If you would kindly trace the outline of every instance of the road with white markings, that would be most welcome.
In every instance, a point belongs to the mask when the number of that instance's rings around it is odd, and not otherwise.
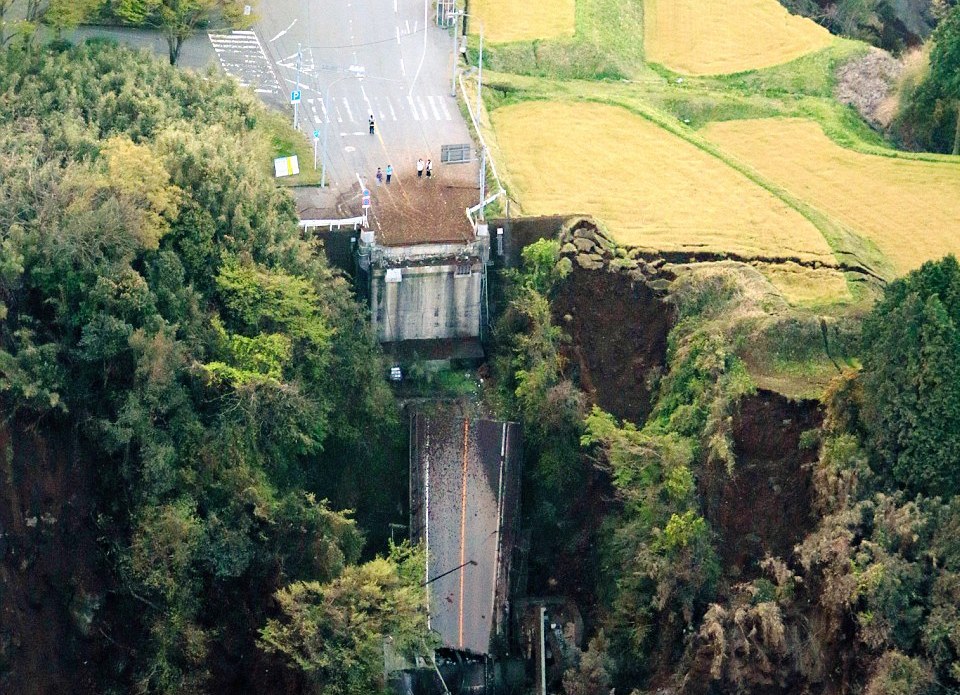
[[[440,145],[470,143],[470,134],[451,91],[452,41],[450,31],[436,26],[434,3],[417,0],[275,0],[261,3],[260,18],[253,31],[210,35],[222,69],[257,91],[265,100],[290,110],[290,93],[299,87],[302,101],[299,107],[300,130],[309,138],[315,130],[321,134],[318,152],[327,141],[329,183],[341,189],[356,187],[358,174],[370,183],[377,168],[392,165],[398,179],[415,176],[416,159],[433,159],[435,173],[440,176]],[[443,167],[445,180],[475,181],[478,169],[476,163]],[[367,119],[373,113],[377,132],[369,136]]]

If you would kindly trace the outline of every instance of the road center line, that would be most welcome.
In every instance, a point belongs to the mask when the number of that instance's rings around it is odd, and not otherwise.
[[[469,435],[469,420],[464,418],[463,435],[462,476],[460,546],[460,558],[461,570],[459,574],[460,585],[459,591],[458,643],[461,649],[464,645],[463,632],[463,610],[465,575],[465,570],[463,566],[466,562],[465,543],[466,511],[467,497],[466,493],[467,483],[467,459]]]
[[[298,18],[295,18],[291,24],[285,29],[279,33],[274,37],[270,40],[270,44],[283,36],[298,22]]]
[[[399,26],[395,26],[396,32],[396,37],[398,45],[401,43]]]

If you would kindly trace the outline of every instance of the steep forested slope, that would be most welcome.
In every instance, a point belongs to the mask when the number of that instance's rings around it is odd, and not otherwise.
[[[48,627],[25,614],[0,621],[0,692],[51,692],[59,682],[73,682],[74,692],[270,692],[310,690],[330,672],[299,678],[256,641],[274,607],[270,594],[295,581],[319,582],[298,599],[306,605],[323,598],[326,585],[359,559],[365,538],[356,521],[323,500],[359,502],[360,520],[403,482],[390,466],[398,419],[360,308],[311,243],[300,239],[292,199],[265,176],[271,152],[262,127],[272,116],[231,81],[179,72],[127,50],[98,43],[77,48],[9,48],[0,54],[0,408],[5,467],[3,519],[16,529],[56,527],[44,520],[64,504],[60,494],[84,495],[67,519],[79,532],[43,546],[25,532],[0,548],[0,602],[15,613],[41,610],[38,599],[20,596],[33,569],[56,565],[43,608],[63,622]],[[35,648],[48,628],[66,634],[81,647],[50,651],[46,671],[63,681],[37,681]],[[78,488],[48,486],[51,495],[17,494],[60,465],[75,469]],[[376,567],[381,596],[403,583],[393,560]],[[22,438],[25,431],[51,449],[31,463]],[[98,658],[73,680],[74,655],[83,651]],[[284,654],[282,639],[268,648]],[[58,566],[51,554],[72,558]]]

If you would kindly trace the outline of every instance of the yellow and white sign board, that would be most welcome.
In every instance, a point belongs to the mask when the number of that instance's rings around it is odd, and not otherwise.
[[[282,177],[300,174],[298,158],[295,154],[294,156],[277,158],[274,160],[275,172],[275,177]]]

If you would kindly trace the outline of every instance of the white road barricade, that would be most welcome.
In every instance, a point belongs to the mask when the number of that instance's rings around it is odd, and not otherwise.
[[[307,230],[321,228],[337,229],[350,226],[355,229],[364,223],[364,216],[358,216],[353,218],[331,219],[300,220],[299,225],[302,228]]]

